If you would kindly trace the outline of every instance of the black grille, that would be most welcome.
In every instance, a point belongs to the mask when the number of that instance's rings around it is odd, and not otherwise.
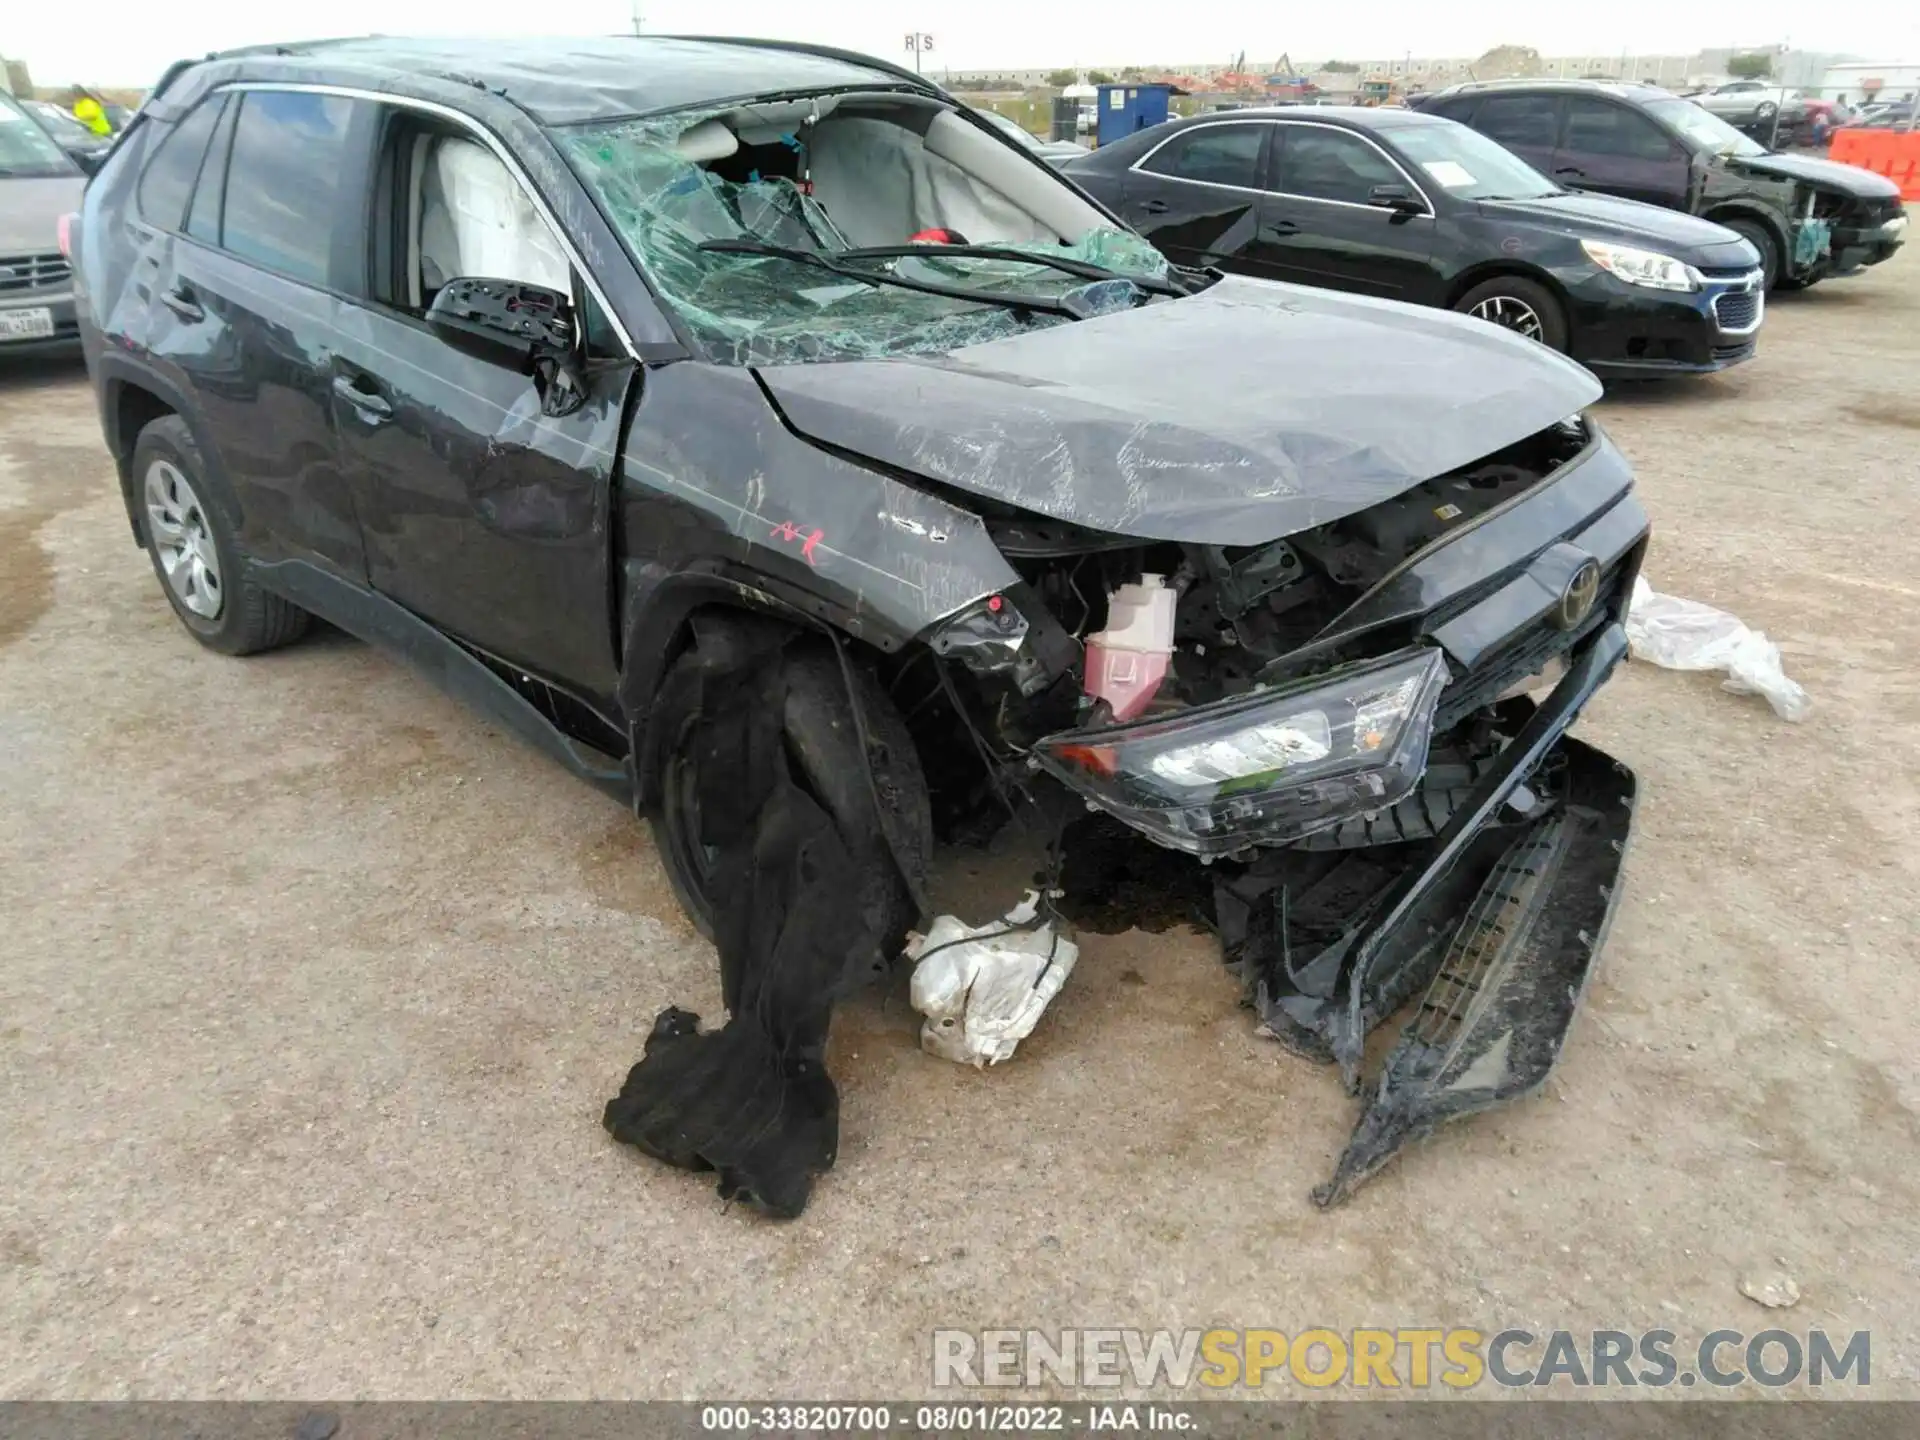
[[[1758,291],[1729,291],[1714,297],[1713,308],[1719,328],[1723,331],[1742,332],[1752,328],[1760,313],[1762,300]]]
[[[64,256],[54,253],[14,256],[0,256],[0,293],[53,288],[65,285],[70,277],[70,268]]]
[[[1721,363],[1729,363],[1749,358],[1755,353],[1756,344],[1752,339],[1735,343],[1718,344],[1711,348],[1711,355],[1714,362]]]
[[[1435,731],[1444,732],[1470,713],[1490,703],[1508,688],[1545,668],[1553,660],[1564,655],[1613,618],[1619,603],[1621,568],[1616,564],[1603,573],[1598,595],[1590,614],[1572,630],[1559,630],[1543,618],[1494,647],[1443,692],[1436,714]]]

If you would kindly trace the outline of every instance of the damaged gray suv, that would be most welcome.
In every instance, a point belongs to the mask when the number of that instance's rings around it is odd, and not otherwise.
[[[753,1132],[698,1139],[658,1094],[620,1120],[653,1154],[722,1171],[722,1186],[790,1214],[832,1155],[834,1098],[819,1068],[832,998],[887,963],[924,910],[931,847],[996,815],[1098,815],[1192,861],[1264,1030],[1305,1055],[1340,1064],[1365,1113],[1321,1201],[1337,1200],[1413,1135],[1537,1087],[1557,1057],[1612,912],[1634,788],[1630,772],[1564,733],[1624,655],[1623,612],[1649,531],[1626,461],[1582,412],[1600,388],[1577,364],[1493,324],[1427,309],[1175,267],[1071,183],[921,77],[864,56],[764,41],[650,38],[559,42],[327,41],[232,52],[173,68],[93,180],[71,236],[83,342],[132,527],[184,628],[214,650],[245,654],[296,640],[312,615],[392,648],[651,820],[680,899],[719,945],[729,1010],[755,1025],[783,1110]],[[1418,1007],[1380,1075],[1361,1079],[1367,1031],[1411,1002]],[[705,1037],[670,1010],[635,1073]]]

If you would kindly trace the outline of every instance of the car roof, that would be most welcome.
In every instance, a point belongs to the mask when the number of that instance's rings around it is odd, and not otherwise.
[[[1603,93],[1629,100],[1648,100],[1674,97],[1672,92],[1660,87],[1636,82],[1580,79],[1543,79],[1515,79],[1462,82],[1432,94],[1433,99],[1469,94],[1480,94],[1527,90],[1540,90],[1579,93]]]
[[[1189,124],[1200,121],[1228,121],[1249,119],[1311,121],[1320,121],[1360,130],[1382,130],[1417,125],[1443,125],[1455,123],[1442,117],[1395,107],[1317,106],[1289,105],[1260,107],[1210,112],[1187,118]]]
[[[561,125],[685,109],[771,94],[912,83],[929,92],[938,88],[887,62],[827,48],[727,37],[627,36],[514,39],[447,39],[370,36],[255,46],[205,57],[240,67],[246,79],[313,82],[316,72],[332,75],[339,83],[378,86],[381,82],[434,77],[501,93],[544,125]]]

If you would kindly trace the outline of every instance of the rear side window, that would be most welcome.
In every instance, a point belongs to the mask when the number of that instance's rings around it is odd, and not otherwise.
[[[200,172],[187,218],[187,235],[218,246],[226,173],[235,119],[240,106],[235,100],[223,112]]]
[[[301,92],[263,90],[244,93],[232,136],[220,244],[230,252],[293,279],[315,284],[326,283],[342,172],[348,167],[348,131],[356,102],[344,97]]]
[[[1473,128],[1503,144],[1549,147],[1554,145],[1556,98],[1548,94],[1486,96],[1474,118]]]
[[[1258,165],[1265,127],[1251,124],[1202,126],[1171,138],[1151,155],[1139,168],[1174,178],[1257,189]]]
[[[141,175],[137,191],[137,202],[141,218],[151,224],[173,232],[180,229],[212,134],[226,99],[224,95],[205,99],[164,135]]]
[[[1664,133],[1648,118],[1629,107],[1594,98],[1574,97],[1569,100],[1562,147],[1571,151],[1633,159],[1662,160],[1668,158],[1672,148]]]

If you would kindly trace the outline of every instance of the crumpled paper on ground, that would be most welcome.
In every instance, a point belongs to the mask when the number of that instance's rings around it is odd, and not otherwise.
[[[1804,689],[1785,675],[1778,646],[1734,616],[1706,604],[1656,592],[1644,577],[1637,577],[1625,625],[1633,656],[1665,668],[1696,671],[1725,670],[1728,676],[1722,687],[1733,694],[1761,694],[1782,719],[1799,722],[1810,712],[1811,702]]]

